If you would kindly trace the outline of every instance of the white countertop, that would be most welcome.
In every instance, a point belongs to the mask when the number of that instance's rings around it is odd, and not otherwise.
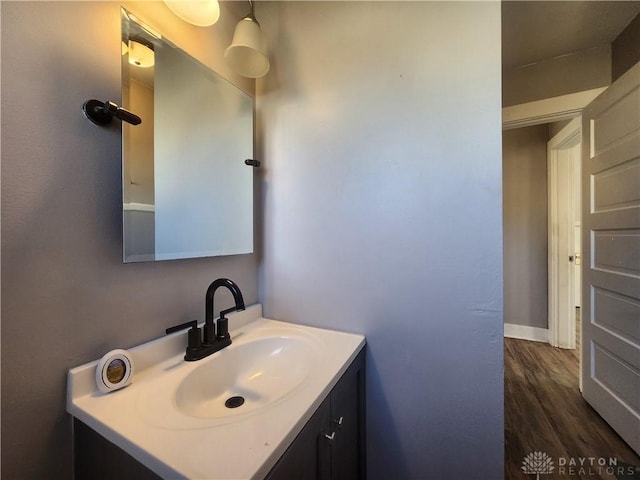
[[[183,360],[186,343],[186,331],[166,336],[129,350],[135,363],[132,385],[106,395],[98,391],[95,381],[96,361],[70,370],[68,374],[67,411],[129,454],[161,477],[169,479],[217,479],[222,480],[261,479],[270,471],[365,344],[365,338],[361,335],[321,329],[262,318],[261,305],[255,305],[228,317],[233,345],[200,361],[188,362]],[[240,347],[265,335],[302,338],[315,359],[305,380],[293,390],[262,409],[235,413],[225,418],[198,418],[176,410],[173,394],[177,385],[194,369],[228,350]]]

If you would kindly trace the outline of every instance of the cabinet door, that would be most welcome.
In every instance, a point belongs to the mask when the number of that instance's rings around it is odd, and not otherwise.
[[[73,422],[74,450],[74,480],[162,480],[162,478],[140,463],[126,452],[99,434],[79,420],[74,417]]]
[[[331,428],[334,433],[331,443],[331,480],[363,480],[365,476],[365,422],[364,395],[364,352],[361,353],[332,391],[330,396],[331,410]]]
[[[330,400],[326,398],[287,450],[267,476],[265,480],[292,480],[296,479],[313,480],[327,480],[329,476],[328,468],[330,452],[327,441],[321,433],[326,429],[330,415]]]

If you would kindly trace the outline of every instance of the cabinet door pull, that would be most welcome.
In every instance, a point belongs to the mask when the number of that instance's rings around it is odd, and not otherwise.
[[[331,441],[333,441],[335,437],[335,431],[334,431],[330,434],[332,435],[326,434],[324,436],[325,438]]]
[[[334,423],[335,423],[340,426],[343,424],[344,418],[342,416],[337,420],[333,419]]]

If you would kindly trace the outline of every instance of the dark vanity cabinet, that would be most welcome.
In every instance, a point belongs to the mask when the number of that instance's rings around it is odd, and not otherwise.
[[[315,480],[364,480],[366,476],[365,437],[365,352],[362,350],[278,462],[267,476],[266,480],[290,480],[294,479]]]
[[[88,426],[74,417],[73,421],[74,453],[74,480],[162,480],[162,478],[143,465],[119,447],[107,440]]]

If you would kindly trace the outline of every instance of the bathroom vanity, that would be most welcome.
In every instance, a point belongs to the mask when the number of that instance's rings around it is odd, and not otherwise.
[[[256,305],[229,316],[232,345],[200,361],[188,362],[183,359],[187,333],[179,332],[129,350],[135,365],[132,384],[124,389],[105,394],[96,389],[95,376],[97,361],[69,370],[67,410],[74,418],[75,477],[97,479],[283,479],[365,479],[365,340],[363,336],[286,323],[263,318],[260,305]],[[226,401],[238,397],[243,398],[240,407]]]

